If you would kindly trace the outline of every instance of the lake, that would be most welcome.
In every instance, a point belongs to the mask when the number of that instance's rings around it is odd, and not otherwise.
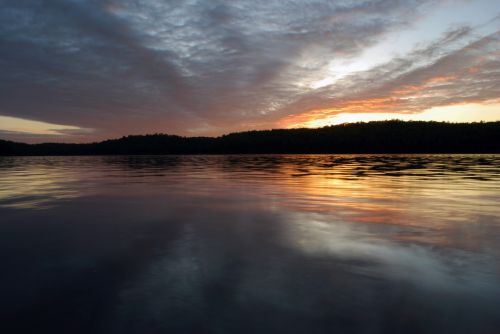
[[[235,155],[231,156],[113,156],[91,157],[0,157],[0,249],[2,269],[0,279],[1,328],[6,333],[500,333],[500,155]]]

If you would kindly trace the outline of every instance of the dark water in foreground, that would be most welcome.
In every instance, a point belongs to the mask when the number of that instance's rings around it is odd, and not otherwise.
[[[1,333],[424,333],[500,333],[500,155],[365,156],[197,156],[173,157],[49,157],[0,158],[0,328]]]

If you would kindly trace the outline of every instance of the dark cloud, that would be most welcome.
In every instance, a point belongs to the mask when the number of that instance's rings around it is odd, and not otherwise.
[[[401,86],[426,81],[429,73],[452,73],[457,62],[480,63],[480,70],[459,79],[468,84],[468,99],[498,95],[494,87],[496,76],[491,70],[497,68],[498,55],[480,62],[471,60],[473,51],[458,51],[452,54],[442,53],[446,45],[454,45],[472,34],[470,28],[456,29],[435,43],[370,71],[343,79],[328,88],[312,89],[305,83],[318,78],[333,59],[351,59],[378,42],[383,35],[406,26],[424,14],[435,1],[397,0],[351,1],[189,1],[129,0],[125,1],[69,0],[0,0],[0,115],[10,116],[95,129],[88,138],[101,138],[131,133],[166,132],[185,134],[211,134],[256,127],[273,127],[284,117],[321,108],[330,108],[346,101],[373,97]],[[495,34],[475,46],[481,51],[499,41]],[[425,100],[421,103],[448,103],[444,100]],[[461,97],[457,83],[454,92],[457,100]],[[444,88],[435,86],[434,92]]]

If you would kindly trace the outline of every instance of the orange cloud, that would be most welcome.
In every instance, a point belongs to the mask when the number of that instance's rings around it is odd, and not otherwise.
[[[405,113],[410,113],[428,108],[424,106],[415,109],[415,103],[409,103],[430,94],[430,88],[457,81],[467,74],[479,72],[479,65],[462,70],[459,74],[444,76],[437,76],[431,77],[423,81],[419,84],[405,85],[389,90],[384,96],[356,99],[345,102],[343,101],[335,104],[331,107],[308,111],[300,114],[292,115],[286,117],[279,121],[279,126],[290,127],[302,127],[321,123],[321,119],[325,119],[338,114],[361,113],[388,113],[392,112]]]
[[[449,75],[451,76],[447,76],[435,77],[431,78],[426,81],[426,84],[433,83],[439,83],[453,81],[458,79],[459,78],[455,75]]]

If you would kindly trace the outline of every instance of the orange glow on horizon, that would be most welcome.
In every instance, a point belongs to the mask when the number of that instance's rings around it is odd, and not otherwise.
[[[338,103],[329,108],[318,109],[294,115],[287,116],[279,121],[279,126],[287,128],[304,127],[315,127],[354,122],[362,122],[393,119],[414,120],[447,120],[452,122],[490,120],[500,120],[500,106],[493,107],[497,112],[492,119],[491,112],[484,118],[471,119],[470,115],[464,115],[468,108],[463,105],[470,105],[470,108],[481,109],[486,106],[489,111],[492,104],[500,103],[499,101],[477,102],[471,101],[467,103],[443,106],[418,106],[418,99],[432,96],[432,92],[426,93],[426,89],[448,84],[447,83],[459,80],[462,75],[450,75],[448,76],[437,76],[426,79],[419,85],[406,85],[392,89],[383,96],[352,100]],[[445,119],[436,114],[436,109],[448,108]],[[461,74],[470,73],[478,72],[478,65],[463,70]],[[459,118],[453,110],[459,110]]]
[[[358,113],[338,113],[317,118],[312,118],[296,125],[288,126],[288,128],[301,127],[320,127],[348,123],[378,121],[397,119],[407,121],[439,121],[462,122],[493,121],[500,121],[500,100],[492,103],[469,103],[429,108],[421,112],[413,113],[377,112],[365,113],[362,112]],[[319,115],[319,111],[314,115]]]

